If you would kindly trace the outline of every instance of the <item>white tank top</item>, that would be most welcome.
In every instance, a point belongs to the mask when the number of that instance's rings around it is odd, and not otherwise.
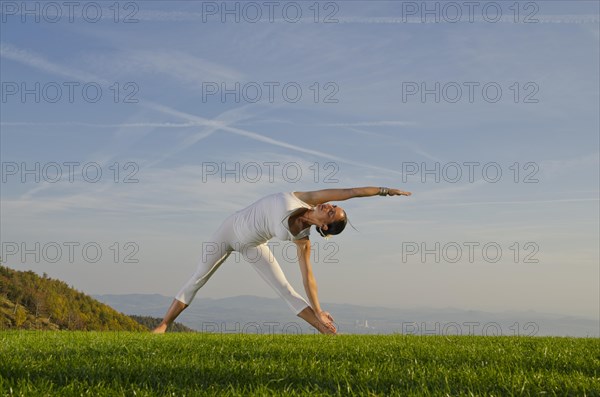
[[[295,236],[289,231],[288,218],[294,211],[300,208],[306,208],[311,209],[314,207],[298,199],[293,192],[280,193],[272,194],[262,198],[245,208],[239,211],[234,214],[234,230],[241,244],[260,245],[275,237],[281,240],[291,240],[291,241],[305,237],[309,235],[310,227],[303,230]]]

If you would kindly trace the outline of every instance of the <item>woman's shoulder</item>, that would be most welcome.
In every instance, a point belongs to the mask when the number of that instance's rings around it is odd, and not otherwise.
[[[307,208],[312,208],[313,206],[310,202],[310,197],[309,192],[302,192],[292,191],[294,192],[289,192],[290,195],[304,207]]]

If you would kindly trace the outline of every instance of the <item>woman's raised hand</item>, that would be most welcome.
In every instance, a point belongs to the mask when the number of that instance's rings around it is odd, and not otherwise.
[[[391,196],[401,195],[405,196],[409,196],[413,193],[410,192],[404,191],[398,189],[394,189],[390,188],[388,192],[388,195]]]

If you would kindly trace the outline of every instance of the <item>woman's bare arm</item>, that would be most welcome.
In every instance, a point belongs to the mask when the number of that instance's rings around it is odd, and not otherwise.
[[[299,265],[300,265],[303,282],[306,293],[312,308],[317,318],[324,326],[328,328],[334,333],[337,332],[332,318],[329,313],[322,311],[318,296],[318,290],[316,281],[312,271],[312,267],[310,261],[310,240],[307,238],[305,239],[296,240]]]
[[[369,197],[379,195],[380,191],[380,187],[355,187],[357,188],[334,189],[327,189],[315,191],[303,192],[295,192],[295,195],[301,200],[312,205],[316,205],[329,202],[330,201],[342,201],[359,197]],[[388,195],[392,196],[401,195],[410,196],[412,193],[396,189],[389,189]]]

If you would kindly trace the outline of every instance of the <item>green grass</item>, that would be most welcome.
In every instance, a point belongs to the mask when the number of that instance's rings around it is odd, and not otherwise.
[[[208,395],[411,395],[479,395],[510,396],[531,395],[554,396],[600,396],[600,339],[582,338],[452,336],[423,336],[407,335],[373,336],[343,335],[335,337],[316,335],[153,334],[116,332],[59,332],[9,331],[0,333],[0,395],[46,395],[140,396],[153,395],[195,396]]]

